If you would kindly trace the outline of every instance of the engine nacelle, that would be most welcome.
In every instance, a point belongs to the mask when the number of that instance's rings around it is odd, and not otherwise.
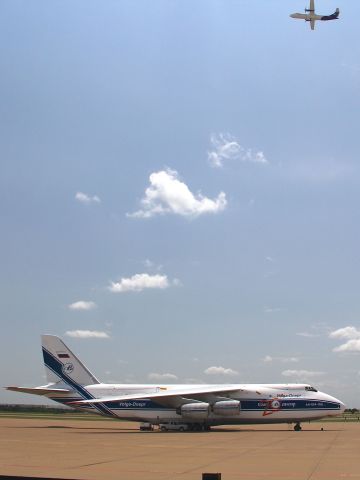
[[[202,402],[198,402],[196,403],[191,403],[182,405],[180,409],[180,413],[183,417],[195,419],[204,419],[208,417],[210,409],[210,405],[208,403]]]
[[[213,413],[217,415],[228,416],[232,416],[239,415],[240,413],[241,406],[240,401],[236,400],[226,400],[222,401],[219,401],[215,403],[212,407],[212,409]]]

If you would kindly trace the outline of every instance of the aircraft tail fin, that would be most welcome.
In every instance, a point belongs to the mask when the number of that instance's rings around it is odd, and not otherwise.
[[[333,14],[326,16],[324,16],[320,19],[323,20],[334,20],[339,18],[340,13],[340,9],[338,7],[335,12]]]
[[[99,381],[64,343],[59,337],[51,335],[42,335],[42,348],[46,374],[49,383],[57,383],[62,382],[74,388],[78,385],[84,385],[99,384]]]

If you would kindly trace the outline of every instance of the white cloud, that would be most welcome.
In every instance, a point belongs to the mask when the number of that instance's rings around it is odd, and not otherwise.
[[[157,264],[153,261],[149,259],[145,259],[143,262],[143,264],[148,270],[157,271],[159,272],[160,271],[163,269],[163,265],[159,264]]]
[[[295,357],[280,357],[282,362],[287,363],[295,363],[299,362],[299,358]]]
[[[173,381],[178,379],[179,378],[175,375],[170,373],[157,373],[153,372],[148,375],[148,379],[154,381]]]
[[[81,300],[68,305],[68,307],[70,310],[81,311],[87,311],[95,309],[97,306],[95,302],[89,301],[85,301]]]
[[[170,287],[171,285],[166,275],[150,275],[146,273],[136,274],[129,278],[122,278],[117,282],[111,282],[111,284],[108,288],[111,292],[116,293],[122,293],[132,291],[139,292],[145,289],[165,289]],[[171,283],[176,286],[179,282],[177,280]]]
[[[118,364],[123,365],[127,365],[129,362],[127,360],[119,359],[117,361]]]
[[[331,332],[329,334],[329,338],[340,339],[346,339],[346,342],[334,348],[333,351],[337,353],[346,352],[360,352],[360,330],[353,326],[347,326]]]
[[[294,378],[298,380],[304,380],[324,375],[326,373],[324,372],[318,371],[298,370],[286,370],[281,373],[284,377],[289,377]]]
[[[217,375],[234,376],[238,375],[238,372],[230,368],[226,368],[219,366],[211,366],[213,367],[209,367],[203,372],[207,375]]]
[[[98,331],[82,330],[74,330],[72,331],[66,331],[65,334],[66,335],[70,337],[77,338],[85,339],[86,338],[94,338],[105,339],[110,338],[108,334],[105,332]]]
[[[150,186],[145,190],[145,195],[141,201],[142,208],[131,214],[127,214],[128,217],[149,218],[158,215],[170,213],[193,218],[197,217],[203,214],[223,212],[227,204],[226,196],[223,191],[213,200],[198,193],[195,195],[190,191],[187,185],[179,180],[177,172],[169,169],[161,171],[152,173],[149,178],[150,182]]]
[[[346,326],[348,327],[341,328],[337,330],[330,332],[329,335],[330,338],[334,338],[355,339],[359,339],[360,337],[360,330],[353,326]]]
[[[254,151],[248,147],[247,149],[240,145],[236,139],[228,133],[221,133],[217,135],[215,134],[211,134],[210,141],[212,150],[208,152],[208,159],[211,165],[216,168],[221,168],[227,160],[239,160],[243,162],[265,164],[269,163],[262,151]]]
[[[81,203],[87,205],[99,203],[101,203],[101,202],[100,198],[96,195],[92,196],[87,194],[83,192],[77,192],[75,196],[75,199]]]
[[[270,307],[266,306],[265,308],[264,306],[264,312],[267,313],[276,313],[284,311],[284,308],[280,307]]]
[[[298,336],[304,337],[306,338],[310,338],[319,337],[320,335],[321,334],[317,334],[309,332],[299,332],[295,334]]]
[[[273,357],[269,355],[267,355],[263,358],[263,362],[266,363],[270,363],[274,361],[278,361],[284,363],[295,363],[299,362],[299,358],[295,357],[284,357],[280,356],[276,357]]]
[[[333,349],[334,352],[360,352],[360,339],[352,339],[354,340],[350,340],[343,344]]]
[[[224,161],[231,159],[237,159],[241,155],[243,148],[239,144],[230,134],[225,134],[221,133],[218,135],[212,134],[210,138],[211,147],[214,148],[208,153],[208,157],[210,164],[214,167],[222,167]]]
[[[270,256],[266,256],[268,257],[265,257],[266,261],[271,262],[269,263],[274,263],[275,261],[276,260],[272,257]]]
[[[154,262],[153,262],[149,259],[145,259],[144,264],[146,268],[153,268],[155,266]]]
[[[301,332],[296,333],[297,336],[299,336],[307,338],[314,338],[324,336],[328,336],[330,328],[329,325],[324,322],[320,322],[313,325],[311,325],[309,330]]]

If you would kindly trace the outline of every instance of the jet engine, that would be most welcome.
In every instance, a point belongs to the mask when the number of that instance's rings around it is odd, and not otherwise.
[[[228,416],[232,416],[239,415],[240,413],[241,406],[240,401],[236,400],[226,400],[222,401],[215,402],[212,408],[213,413],[217,415]]]
[[[182,405],[180,409],[180,414],[184,417],[196,419],[204,419],[208,417],[210,409],[210,405],[208,403],[202,402],[198,402],[196,403],[190,403]]]

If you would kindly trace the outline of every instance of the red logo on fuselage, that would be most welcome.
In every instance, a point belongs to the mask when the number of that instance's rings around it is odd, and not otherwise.
[[[281,403],[276,397],[275,399],[267,400],[265,401],[267,405],[263,413],[263,416],[271,415],[272,414],[279,411],[281,408]]]

